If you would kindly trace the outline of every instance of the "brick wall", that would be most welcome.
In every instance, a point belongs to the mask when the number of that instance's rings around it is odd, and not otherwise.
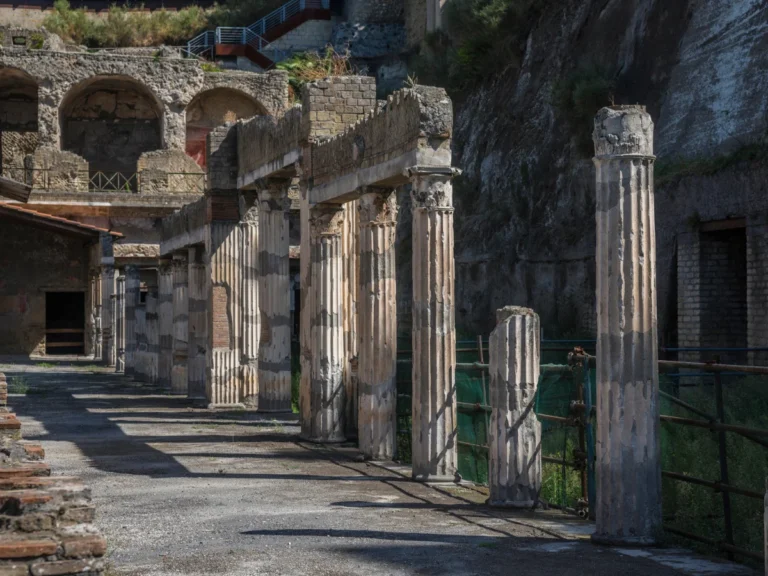
[[[207,190],[237,190],[238,158],[237,124],[225,124],[214,129],[207,135],[206,156],[206,162],[208,177],[206,186]]]
[[[677,312],[678,340],[676,344],[680,347],[700,347],[701,308],[700,291],[700,246],[698,233],[690,232],[678,235],[677,268],[678,283]],[[699,354],[679,354],[679,360],[698,361]]]
[[[362,76],[329,77],[324,80],[311,83],[306,86],[302,96],[303,115],[302,120],[302,139],[307,140],[333,136],[342,132],[351,124],[362,118],[367,113],[376,107],[375,78]]]
[[[768,348],[768,224],[754,220],[749,222],[746,230],[747,260],[747,303],[748,313],[747,340],[749,348]],[[768,365],[768,352],[750,353],[750,361],[755,364],[762,365]]]

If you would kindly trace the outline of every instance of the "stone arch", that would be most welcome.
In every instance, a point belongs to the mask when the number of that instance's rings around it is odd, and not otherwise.
[[[260,115],[268,115],[266,108],[252,96],[243,91],[228,87],[215,87],[197,94],[186,108],[186,152],[201,166],[205,166],[206,148],[206,136],[212,129],[225,123]]]
[[[2,175],[17,180],[24,180],[23,162],[24,157],[35,152],[38,144],[38,83],[32,76],[22,69],[11,67],[0,67],[0,164],[2,168]]]
[[[122,75],[97,75],[89,78],[70,88],[61,103],[59,110],[61,134],[61,149],[74,152],[88,161],[90,173],[101,172],[111,175],[119,172],[130,181],[137,170],[137,162],[142,153],[163,148],[163,105],[147,86],[133,78]]]

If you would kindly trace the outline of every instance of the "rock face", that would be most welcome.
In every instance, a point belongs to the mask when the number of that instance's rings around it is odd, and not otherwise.
[[[656,124],[655,135],[659,166],[676,158],[695,158],[734,151],[734,146],[753,143],[766,131],[768,79],[764,73],[768,53],[756,48],[768,38],[768,8],[757,0],[706,0],[669,3],[652,0],[609,1],[545,1],[525,41],[519,70],[510,68],[474,90],[456,106],[454,164],[465,171],[455,182],[457,282],[457,327],[486,334],[494,325],[493,311],[510,301],[532,307],[540,314],[544,336],[595,335],[595,278],[594,170],[589,160],[593,152],[579,147],[579,138],[590,133],[590,125],[579,126],[558,107],[558,91],[564,80],[584,69],[601,69],[616,82],[612,93],[616,104],[644,104]],[[753,186],[748,193],[739,182],[747,176],[736,174],[703,184],[718,191],[702,207],[696,206],[696,189],[688,179],[657,185],[657,212],[667,227],[658,229],[659,277],[659,317],[662,334],[674,330],[669,307],[674,307],[673,262],[676,237],[704,209],[713,219],[745,214],[726,209],[725,204],[749,195],[757,202],[751,210],[762,209],[762,197]]]

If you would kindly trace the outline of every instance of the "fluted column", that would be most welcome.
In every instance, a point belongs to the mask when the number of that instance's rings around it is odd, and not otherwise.
[[[135,374],[137,341],[136,334],[136,311],[140,298],[140,278],[139,269],[135,266],[125,266],[125,323],[124,327],[125,333],[125,376],[132,376]]]
[[[343,378],[346,398],[345,419],[345,433],[347,438],[358,438],[358,432],[359,386],[358,349],[358,327],[359,253],[359,216],[358,212],[359,202],[355,201],[344,203],[344,216],[342,232],[342,256],[343,278],[342,299],[345,346],[345,358],[343,372]]]
[[[341,206],[320,204],[312,208],[310,218],[311,285],[309,299],[311,361],[310,370],[310,388],[307,400],[307,411],[302,404],[302,437],[317,442],[340,442],[345,440],[344,427],[345,393],[343,381],[344,344],[341,289],[342,279],[341,235],[344,212]]]
[[[489,343],[490,401],[491,407],[489,449],[490,466],[489,481],[490,494],[489,503],[494,506],[504,506],[522,508],[532,508],[537,502],[542,480],[541,455],[541,425],[534,411],[540,367],[540,324],[538,315],[528,308],[509,306],[497,311],[497,325],[491,334]]]
[[[115,348],[115,372],[124,372],[125,368],[125,275],[121,274],[116,279],[116,287],[114,303]]]
[[[206,404],[206,372],[208,341],[208,288],[204,245],[191,246],[188,250],[188,336],[187,371],[188,381],[187,394],[188,398],[201,405]]]
[[[244,408],[241,397],[241,339],[240,332],[242,328],[240,291],[241,287],[241,253],[240,226],[239,221],[214,221],[209,224],[210,233],[206,243],[208,286],[208,372],[206,380],[206,394],[210,408]]]
[[[259,406],[259,390],[258,369],[261,323],[259,286],[260,282],[259,263],[259,202],[255,193],[245,192],[241,196],[242,210],[241,231],[242,253],[242,294],[243,321],[242,399],[246,407],[253,409]]]
[[[312,431],[311,370],[312,360],[311,305],[312,283],[311,268],[311,254],[310,229],[311,211],[308,198],[307,182],[302,179],[300,193],[300,226],[301,230],[300,249],[300,345],[300,370],[299,411],[302,430],[308,434]]]
[[[457,474],[457,423],[455,381],[455,343],[454,252],[452,186],[450,182],[454,172],[451,168],[442,169],[421,167],[414,167],[407,171],[412,181],[413,255],[413,295],[412,310],[413,318],[412,468],[414,478],[421,481],[453,481]]]
[[[642,106],[620,106],[600,109],[595,120],[594,140],[595,144],[597,245],[596,258],[598,339],[597,344],[597,373],[596,530],[592,540],[612,544],[650,544],[656,541],[661,525],[661,483],[659,425],[656,296],[656,258],[653,183],[653,122]]]
[[[113,297],[115,293],[115,269],[113,264],[103,264],[101,268],[101,293],[102,299],[101,312],[102,354],[101,360],[108,366],[115,366],[116,360],[113,321],[114,323],[113,310]]]
[[[288,213],[290,205],[287,194],[290,181],[270,181],[268,188],[259,192],[259,244],[261,335],[259,354],[259,410],[267,412],[291,411],[290,285],[289,270],[289,234]]]
[[[156,285],[148,289],[146,300],[145,315],[146,350],[145,371],[145,380],[153,384],[157,384],[158,376],[159,337],[158,330],[158,315],[157,311],[158,301],[158,290]]]
[[[173,300],[172,304],[173,314],[173,362],[171,380],[171,394],[186,395],[188,390],[188,312],[188,259],[186,251],[173,254]]]
[[[158,384],[166,390],[170,390],[173,364],[173,272],[172,259],[160,259],[158,275],[158,302],[157,306],[158,318],[159,351],[158,364]]]
[[[358,368],[358,440],[360,449],[365,457],[374,460],[391,460],[396,455],[396,414],[397,392],[396,388],[397,342],[396,264],[395,253],[397,214],[397,196],[394,190],[367,189],[359,201],[359,299],[357,303],[359,325]]]

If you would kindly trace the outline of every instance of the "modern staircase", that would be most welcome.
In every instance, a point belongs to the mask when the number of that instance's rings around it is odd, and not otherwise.
[[[327,20],[331,19],[330,0],[291,0],[247,27],[221,27],[203,32],[187,43],[187,51],[191,54],[213,60],[218,56],[245,56],[264,70],[272,68],[275,63],[287,57],[285,52],[276,48],[272,48],[270,43],[309,20]]]

